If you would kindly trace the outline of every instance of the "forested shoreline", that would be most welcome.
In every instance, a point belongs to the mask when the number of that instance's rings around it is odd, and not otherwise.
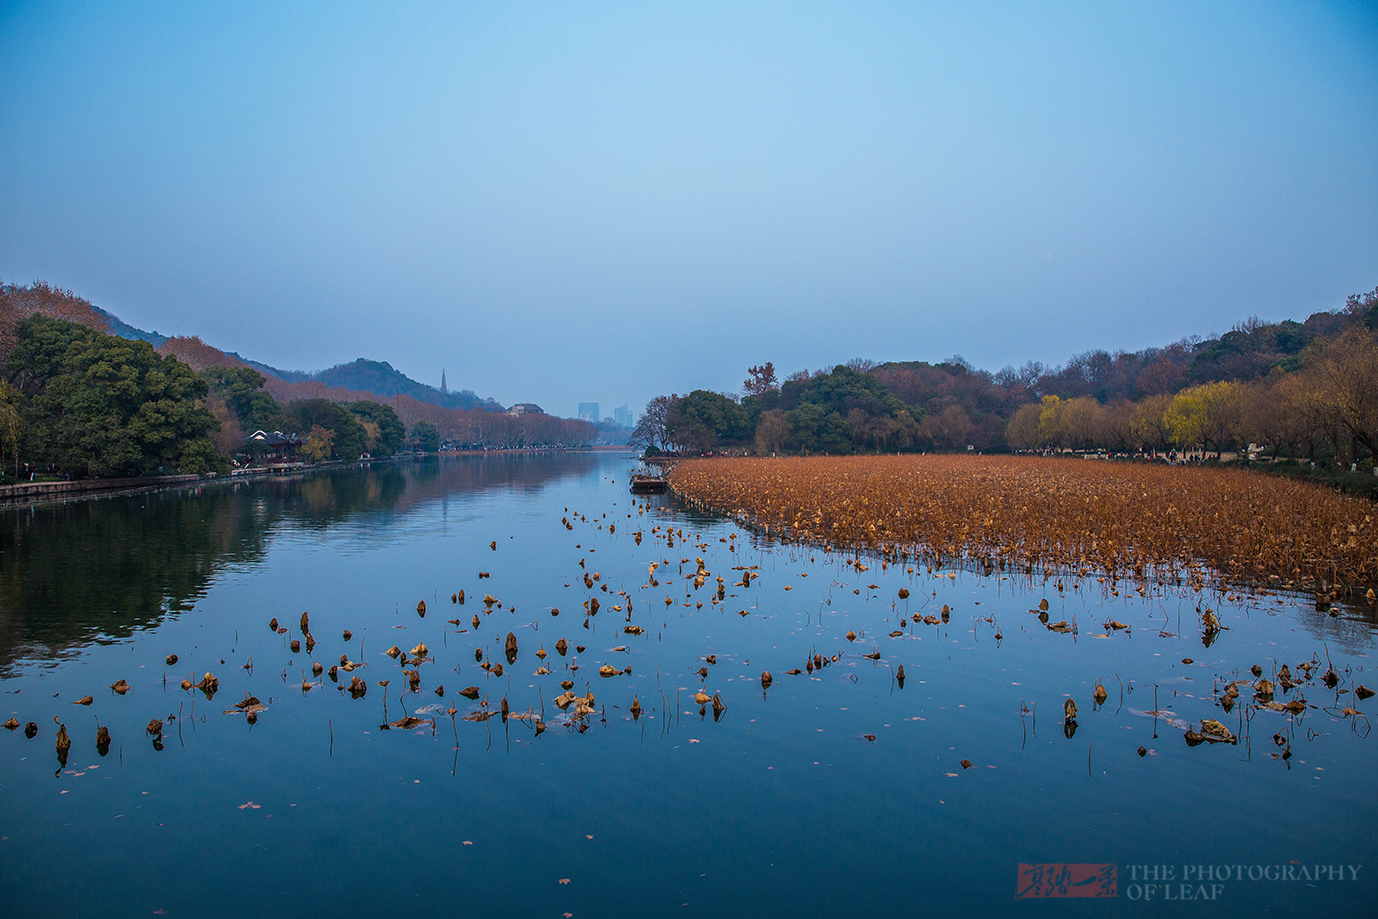
[[[447,408],[400,394],[389,397],[337,388],[317,380],[290,381],[260,373],[243,360],[190,337],[165,339],[156,349],[151,342],[112,335],[109,316],[76,294],[37,281],[30,285],[0,284],[0,481],[45,477],[80,478],[158,474],[228,472],[234,465],[259,462],[269,457],[314,462],[355,460],[362,456],[388,457],[404,450],[435,451],[443,442],[474,449],[512,449],[587,445],[597,434],[587,422],[541,415],[514,416],[482,409]],[[256,432],[281,432],[285,444],[250,438]]]
[[[992,373],[974,368],[959,356],[940,363],[851,361],[828,370],[795,372],[780,381],[772,362],[750,368],[741,393],[694,392],[656,397],[646,408],[633,440],[649,450],[693,454],[721,451],[756,455],[963,451],[989,452],[1078,450],[1130,454],[1188,450],[1208,455],[1255,446],[1263,456],[1334,465],[1378,466],[1378,288],[1350,298],[1338,310],[1313,314],[1304,322],[1247,320],[1216,340],[1184,339],[1165,347],[1133,352],[1090,351],[1073,357],[1065,366],[1052,368],[1033,362]]]

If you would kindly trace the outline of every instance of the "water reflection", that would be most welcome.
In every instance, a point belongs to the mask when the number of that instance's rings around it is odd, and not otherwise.
[[[535,453],[411,460],[322,473],[8,509],[0,512],[0,676],[8,674],[20,659],[55,660],[88,643],[118,639],[191,608],[223,569],[259,564],[274,537],[295,531],[318,534],[365,517],[372,538],[423,505],[495,488],[538,489],[556,480],[590,473],[598,461],[597,455]]]

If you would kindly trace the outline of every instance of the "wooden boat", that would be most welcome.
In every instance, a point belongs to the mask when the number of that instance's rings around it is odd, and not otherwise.
[[[633,474],[631,478],[630,489],[632,493],[657,494],[664,493],[668,487],[665,477],[640,474]]]

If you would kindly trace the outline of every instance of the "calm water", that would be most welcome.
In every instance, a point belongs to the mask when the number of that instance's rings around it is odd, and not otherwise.
[[[1120,594],[1093,579],[1079,584],[900,568],[758,543],[731,521],[687,513],[670,498],[633,499],[627,492],[628,456],[589,455],[464,458],[0,513],[0,716],[38,724],[38,736],[0,730],[0,872],[4,915],[195,916],[407,913],[486,916],[1109,915],[1373,914],[1377,761],[1366,719],[1341,716],[1359,683],[1375,688],[1373,615],[1354,609],[1335,619],[1295,599]],[[1300,690],[1312,707],[1300,718],[1239,704],[1229,716],[1213,700],[1225,681],[1313,659],[1332,662],[1343,681],[1331,691],[1317,679]],[[1019,863],[1117,865],[1118,898],[1016,900]],[[1189,877],[1190,903],[1143,886],[1143,866],[1243,866],[1216,890]],[[344,653],[370,685],[357,701],[325,677],[304,693],[313,660],[336,665]],[[463,720],[481,705],[457,694],[470,685],[491,705],[544,714],[545,733],[518,719]],[[595,695],[596,713],[574,722],[553,703],[565,678]],[[1241,742],[1188,747],[1181,725],[1218,717]],[[430,646],[416,694],[386,649]],[[1228,628],[1207,648],[1197,625],[1196,603],[1212,606]],[[1077,634],[1050,633],[1030,611],[1042,598]],[[302,611],[309,611],[315,653],[291,653]],[[255,723],[226,710],[249,692],[267,706]],[[209,671],[220,679],[213,701],[178,686]],[[55,756],[56,717],[73,737],[66,767]],[[692,700],[701,687],[727,705],[718,720]],[[946,606],[951,619],[935,626],[897,620]],[[815,673],[787,674],[815,653],[840,659]],[[428,720],[415,730],[379,730],[407,713]],[[1081,709],[1070,739],[1061,714],[1069,694]],[[1344,880],[1308,880],[1318,864],[1338,867]],[[506,670],[497,678],[476,663],[476,648]],[[113,735],[107,755],[96,750],[97,724]],[[502,654],[509,630],[520,645],[514,665]],[[144,726],[167,718],[158,750]],[[594,596],[602,609],[584,625],[581,604]],[[1133,627],[1101,638],[1107,617]],[[1091,694],[1100,679],[1110,696],[1098,709]],[[749,589],[736,566],[760,566]],[[600,679],[603,663],[632,672]],[[697,557],[711,574],[695,589]],[[728,597],[714,605],[719,574]]]

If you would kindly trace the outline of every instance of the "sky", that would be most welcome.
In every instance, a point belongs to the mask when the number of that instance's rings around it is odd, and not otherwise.
[[[360,357],[387,361],[414,378],[511,403],[525,401],[571,416],[581,400],[639,409],[663,392],[741,390],[748,366],[771,360],[782,375],[856,359],[940,361],[957,353],[986,370],[1036,360],[1055,365],[1086,349],[1129,350],[1223,332],[1246,317],[1301,319],[1378,286],[1378,12],[1374,3],[749,3],[0,3],[0,280],[66,287],[140,328],[190,336],[284,369],[316,370]]]

